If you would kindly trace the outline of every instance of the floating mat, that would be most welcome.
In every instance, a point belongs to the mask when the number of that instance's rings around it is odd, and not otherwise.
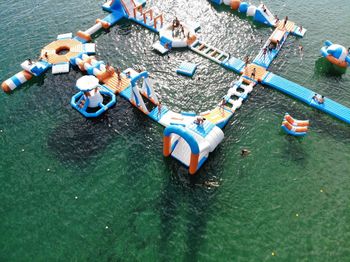
[[[56,64],[52,66],[52,74],[68,73],[70,69],[70,66],[68,62],[66,63],[62,63]]]
[[[187,62],[182,62],[181,64],[176,71],[178,73],[187,76],[192,77],[194,74],[196,70],[197,66],[196,64]]]
[[[57,36],[57,40],[68,39],[72,39],[73,35],[72,33],[68,33],[64,34],[61,34]]]
[[[88,54],[95,54],[96,52],[96,44],[92,43],[85,43],[87,44],[83,44],[83,51]]]
[[[164,45],[163,46],[159,40],[158,42],[157,42],[152,45],[153,49],[154,49],[161,53],[161,54],[165,54],[170,51],[168,50],[170,49],[165,48]]]

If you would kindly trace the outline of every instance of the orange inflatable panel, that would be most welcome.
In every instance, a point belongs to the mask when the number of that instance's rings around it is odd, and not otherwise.
[[[292,125],[295,126],[301,126],[299,127],[305,126],[309,126],[310,124],[309,120],[299,120],[295,119],[291,116],[288,114],[286,114],[284,118],[284,119]]]

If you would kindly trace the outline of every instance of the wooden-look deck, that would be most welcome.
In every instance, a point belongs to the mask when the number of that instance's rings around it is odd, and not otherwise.
[[[231,117],[233,113],[229,107],[225,106],[223,107],[217,106],[217,107],[210,111],[208,114],[202,116],[204,117],[209,121],[215,124],[216,124],[222,121]]]
[[[285,27],[284,26],[284,20],[280,20],[276,26],[276,28],[280,29],[281,30],[287,30],[289,32],[293,32],[295,28],[295,23],[291,21],[287,21],[287,23]]]
[[[267,74],[267,70],[263,67],[255,64],[250,64],[244,69],[242,77],[243,76],[246,76],[250,78],[251,78],[251,75],[255,67],[255,76],[254,80],[258,81],[262,81],[266,75]]]
[[[41,58],[46,61],[52,64],[64,63],[69,62],[70,58],[74,57],[80,54],[83,50],[83,44],[77,40],[73,39],[63,39],[61,40],[57,40],[51,43],[44,47],[41,51]],[[67,50],[68,52],[64,54],[60,55],[59,52],[62,50]]]
[[[127,88],[130,84],[130,79],[122,75],[121,76],[121,80],[119,80],[117,75],[115,72],[112,77],[109,78],[104,81],[105,86],[114,91],[116,94],[121,92]]]

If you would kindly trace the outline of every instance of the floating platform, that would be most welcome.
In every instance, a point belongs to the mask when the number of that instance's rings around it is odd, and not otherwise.
[[[322,104],[317,103],[313,98],[317,92],[315,92],[302,86],[288,80],[284,78],[278,76],[272,73],[268,73],[264,79],[263,78],[262,84],[267,85],[279,91],[295,98],[305,103],[310,106],[326,113],[340,120],[350,124],[350,108],[342,105],[326,97],[324,103]]]
[[[239,74],[241,74],[242,73],[246,63],[239,59],[234,57],[230,57],[229,59],[222,63],[222,66]]]
[[[179,74],[180,74],[191,77],[193,76],[197,68],[197,64],[188,62],[182,62],[178,68],[177,68],[176,72]]]

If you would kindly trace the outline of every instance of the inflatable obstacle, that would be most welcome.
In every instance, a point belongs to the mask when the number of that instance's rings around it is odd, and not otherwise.
[[[116,104],[116,97],[113,93],[106,89],[104,91],[99,84],[99,80],[94,76],[88,75],[89,76],[84,76],[77,80],[76,87],[79,91],[77,94],[72,97],[71,102],[71,106],[79,112],[86,118],[93,118],[98,117],[101,115],[114,105]],[[106,105],[104,103],[107,98]]]
[[[337,44],[333,44],[331,41],[327,40],[324,44],[325,44],[321,49],[320,51],[322,56],[324,57],[331,63],[342,68],[347,68],[350,64],[350,55],[348,50],[343,46]]]
[[[288,134],[294,136],[304,136],[307,134],[309,125],[309,121],[307,120],[299,120],[295,119],[287,113],[286,113],[283,120],[281,127],[283,131],[284,131]]]
[[[175,124],[171,125],[164,129],[163,146],[163,153],[165,157],[172,156],[189,168],[189,174],[194,175],[207,159],[210,153],[220,144],[224,137],[222,130],[215,125],[203,119],[204,122],[200,124],[196,123],[188,124],[187,126]]]
[[[180,74],[191,77],[193,76],[196,70],[197,66],[197,64],[188,62],[182,62],[178,68],[177,68],[176,72],[179,74]]]
[[[231,7],[231,9],[247,15],[247,17],[252,17],[254,21],[265,25],[287,30],[287,31],[296,36],[303,37],[307,30],[301,26],[297,26],[294,22],[291,21],[279,20],[278,17],[271,12],[266,5],[262,4],[258,6],[253,5],[248,2],[240,0],[209,0],[212,2],[219,5],[223,4]]]

